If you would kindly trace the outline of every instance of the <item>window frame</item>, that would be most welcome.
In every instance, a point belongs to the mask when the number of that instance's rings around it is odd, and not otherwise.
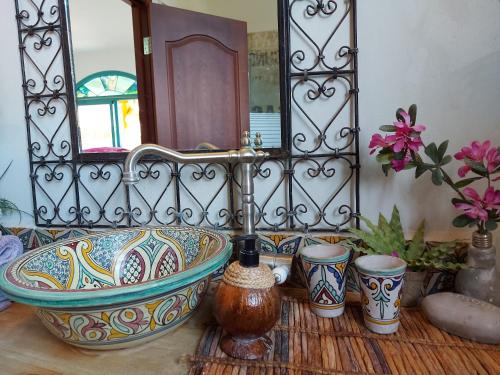
[[[113,145],[110,147],[123,147],[119,144],[114,144],[117,139],[120,144],[120,139],[118,123],[116,118],[117,114],[117,107],[118,101],[127,100],[133,100],[138,99],[139,95],[137,94],[124,94],[120,95],[108,95],[98,96],[79,98],[75,95],[76,105],[76,116],[78,119],[78,106],[104,105],[103,104],[109,105],[112,140]],[[125,77],[135,81],[137,86],[137,79],[135,75],[127,72],[115,70],[106,70],[93,73],[83,78],[75,84],[75,92],[82,86],[96,78],[110,76],[114,76]],[[83,146],[81,140],[81,129],[79,121],[77,124],[78,128],[79,148],[81,153],[83,153]]]

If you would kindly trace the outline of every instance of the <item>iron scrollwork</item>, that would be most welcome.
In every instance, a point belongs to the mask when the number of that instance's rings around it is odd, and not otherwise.
[[[126,188],[121,181],[123,166],[119,161],[90,162],[77,160],[72,152],[71,123],[72,94],[67,91],[71,89],[71,54],[65,22],[66,0],[15,0],[21,62],[35,222],[40,227],[124,227],[140,225],[199,225],[222,229],[233,229],[241,226],[239,166],[226,164],[179,164],[159,159],[144,161],[140,166],[140,184]],[[356,0],[279,0],[286,30],[281,41],[287,61],[285,71],[288,102],[286,112],[291,122],[287,140],[291,150],[288,156],[267,160],[257,164],[255,171],[257,228],[263,230],[343,231],[352,224],[359,224],[359,192],[358,105]],[[324,25],[315,32],[311,31],[317,21]],[[345,28],[349,31],[344,39],[340,36]]]

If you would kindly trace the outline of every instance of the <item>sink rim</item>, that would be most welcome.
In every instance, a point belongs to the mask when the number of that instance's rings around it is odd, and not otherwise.
[[[184,226],[156,226],[152,227],[142,227],[105,231],[49,244],[27,252],[18,258],[0,268],[0,288],[11,300],[40,307],[55,308],[59,309],[104,306],[122,303],[127,303],[168,293],[208,276],[222,266],[230,258],[232,251],[232,246],[230,238],[227,234],[208,228]],[[209,232],[213,235],[218,236],[224,241],[220,249],[215,252],[205,260],[189,269],[172,274],[162,278],[150,280],[134,284],[115,286],[97,289],[75,290],[61,290],[38,288],[29,288],[8,279],[7,273],[11,273],[16,265],[47,249],[67,244],[90,237],[97,238],[113,234],[118,232],[122,233],[145,230],[152,231],[163,229],[179,229]]]

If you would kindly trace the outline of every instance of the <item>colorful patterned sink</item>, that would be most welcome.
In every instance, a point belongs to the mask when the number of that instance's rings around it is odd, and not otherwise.
[[[208,229],[179,227],[163,227],[148,229],[128,229],[92,235],[46,246],[26,253],[9,265],[2,268],[0,275],[0,288],[13,300],[38,307],[37,314],[49,331],[62,340],[70,344],[91,349],[111,349],[127,347],[153,339],[186,321],[198,306],[206,290],[211,274],[223,266],[231,255],[231,245],[227,236]]]

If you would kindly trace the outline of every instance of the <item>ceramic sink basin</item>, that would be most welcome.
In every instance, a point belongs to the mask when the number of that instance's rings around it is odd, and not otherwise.
[[[91,349],[111,349],[127,347],[156,338],[189,319],[200,303],[208,285],[211,274],[222,267],[230,257],[232,247],[227,236],[218,232],[206,229],[186,227],[160,227],[162,228],[120,230],[92,235],[49,245],[26,253],[9,265],[3,267],[0,273],[0,287],[12,300],[38,307],[37,314],[49,331],[62,340],[70,344]]]

